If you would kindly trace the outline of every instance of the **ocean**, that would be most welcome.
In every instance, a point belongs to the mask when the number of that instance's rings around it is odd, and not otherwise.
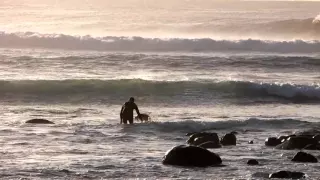
[[[166,0],[162,1],[150,0],[54,0],[7,0],[0,2],[0,137],[1,153],[0,179],[268,179],[268,174],[281,170],[299,171],[307,174],[307,179],[320,179],[319,163],[294,163],[289,161],[298,150],[278,150],[264,146],[266,137],[285,135],[307,130],[320,130],[320,2],[298,1],[254,1]],[[237,131],[237,145],[209,150],[221,155],[223,167],[198,168],[163,165],[161,161],[166,152],[174,146],[186,144],[186,133],[203,131],[216,132],[220,137],[231,131]],[[150,114],[152,121],[144,123],[136,122],[132,125],[120,125],[119,115],[121,107],[131,96],[135,98],[141,112]],[[28,124],[24,122],[35,118],[43,118],[52,121],[54,125]],[[247,166],[246,161],[253,158],[259,160],[260,166]],[[320,151],[307,151],[320,159]]]

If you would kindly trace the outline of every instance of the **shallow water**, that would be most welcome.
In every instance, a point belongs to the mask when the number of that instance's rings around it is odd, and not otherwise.
[[[64,105],[47,106],[43,105],[36,108],[32,106],[27,107],[17,106],[3,106],[6,112],[2,117],[5,121],[0,130],[2,151],[1,149],[2,158],[1,179],[21,178],[44,179],[131,179],[136,178],[151,179],[265,179],[269,173],[281,170],[303,171],[313,180],[320,175],[317,171],[319,164],[294,163],[289,161],[297,151],[276,150],[265,146],[263,141],[268,137],[293,133],[300,130],[320,127],[318,120],[307,117],[299,120],[283,118],[279,115],[272,117],[262,117],[253,118],[241,116],[219,117],[206,120],[196,116],[206,109],[193,108],[193,113],[186,114],[187,109],[164,108],[153,122],[130,125],[119,125],[116,111],[119,106],[93,106],[86,108]],[[211,150],[221,156],[224,166],[220,167],[198,168],[188,168],[162,165],[161,160],[167,150],[176,145],[184,144],[187,139],[184,133],[202,130],[216,132],[221,136],[226,133],[235,130],[239,132],[237,136],[237,145]],[[24,120],[36,117],[45,117],[55,122],[55,125],[42,125],[24,124]],[[253,158],[259,160],[260,166],[246,166],[246,160]],[[319,151],[309,151],[314,155],[319,156]],[[154,112],[157,110],[144,107],[140,107]],[[160,116],[163,112],[167,114],[164,118]],[[254,140],[254,144],[248,144],[249,140]],[[250,107],[241,107],[241,109],[254,108]],[[253,114],[245,113],[249,116],[254,116]],[[155,119],[157,114],[152,114]],[[208,116],[213,116],[214,112]]]

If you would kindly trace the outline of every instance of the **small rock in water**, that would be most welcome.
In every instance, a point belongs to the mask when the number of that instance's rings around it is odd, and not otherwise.
[[[54,124],[54,123],[48,120],[44,119],[32,119],[25,122],[26,123],[41,124]]]
[[[247,143],[252,144],[253,144],[253,141],[250,141]]]
[[[260,163],[258,161],[254,159],[251,159],[247,161],[247,164],[250,165],[257,165]]]
[[[279,138],[274,137],[270,137],[265,140],[265,145],[268,146],[276,146],[280,144],[281,144],[281,140],[277,139]]]
[[[313,155],[303,152],[298,152],[294,157],[292,160],[292,161],[297,162],[305,162],[316,163],[318,162],[317,157],[316,159]]]
[[[231,133],[227,134],[223,137],[222,138],[220,142],[221,144],[225,146],[232,145],[236,145],[236,138],[235,134]]]
[[[300,172],[296,172],[284,171],[278,171],[280,172],[273,173],[269,175],[269,178],[279,178],[294,179],[300,179],[305,177],[305,174]]]
[[[70,173],[72,172],[66,169],[62,169],[62,170],[59,171],[61,172],[66,173]]]

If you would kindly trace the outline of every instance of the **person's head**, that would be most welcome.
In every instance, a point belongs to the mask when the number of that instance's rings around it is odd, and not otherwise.
[[[134,102],[134,98],[132,97],[130,97],[129,102],[133,103]]]

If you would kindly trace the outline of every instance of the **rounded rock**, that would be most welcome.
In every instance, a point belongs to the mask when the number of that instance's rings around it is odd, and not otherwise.
[[[44,119],[32,119],[25,122],[25,123],[40,124],[54,124],[54,123],[48,120]]]
[[[199,167],[205,167],[209,166],[218,165],[222,163],[220,156],[205,149],[200,147],[195,146],[191,146],[181,145],[175,147],[168,151],[167,152],[164,157],[162,163],[166,165],[190,166]]]
[[[317,157],[316,159],[313,155],[303,152],[298,152],[294,157],[292,160],[292,161],[297,162],[303,162],[316,163],[318,162]]]
[[[247,164],[250,165],[257,165],[260,163],[258,161],[254,159],[251,159],[247,161]]]
[[[280,144],[281,144],[281,140],[277,139],[279,138],[274,137],[270,137],[265,140],[265,145],[268,146],[276,146]]]
[[[235,134],[231,133],[229,133],[224,136],[222,138],[220,142],[221,144],[225,146],[232,145],[236,145],[236,138]]]

